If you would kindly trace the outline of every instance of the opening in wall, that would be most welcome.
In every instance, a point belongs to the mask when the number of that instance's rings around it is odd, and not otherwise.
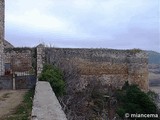
[[[11,68],[11,64],[9,63],[5,63],[5,75],[10,75],[12,73]]]

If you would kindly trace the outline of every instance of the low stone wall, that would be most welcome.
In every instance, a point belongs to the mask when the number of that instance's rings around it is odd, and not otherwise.
[[[11,75],[3,75],[5,76],[0,76],[0,90],[5,90],[5,89],[9,90],[16,89],[16,90],[21,89],[30,89],[34,87],[36,83],[36,76],[34,75],[18,76],[14,77]]]
[[[0,90],[3,89],[3,90],[6,89],[10,89],[8,90],[13,89],[13,83],[12,76],[0,76]]]
[[[25,76],[16,76],[15,87],[17,89],[30,89],[34,87],[36,83],[36,76],[34,75],[27,75]]]
[[[37,82],[35,90],[35,94],[33,102],[32,113],[32,120],[67,120],[66,116],[63,111],[60,104],[57,99],[57,98],[52,90],[52,89],[49,83],[47,82],[41,82],[43,81],[39,82],[41,81]]]

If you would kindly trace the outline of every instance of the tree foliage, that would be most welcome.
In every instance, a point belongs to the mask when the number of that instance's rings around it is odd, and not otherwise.
[[[63,79],[63,75],[61,71],[56,67],[52,65],[48,64],[45,64],[43,68],[43,70],[39,78],[40,81],[48,81],[50,84],[53,90],[57,96],[60,96],[64,94],[65,88],[65,83]]]
[[[122,118],[123,118],[125,113],[136,114],[136,113],[143,114],[152,114],[157,113],[157,108],[155,104],[151,98],[145,93],[139,89],[136,85],[130,85],[127,83],[125,83],[125,84],[122,89],[123,90],[119,90],[116,92],[116,96],[118,100],[119,104],[119,106],[117,110],[117,114]]]

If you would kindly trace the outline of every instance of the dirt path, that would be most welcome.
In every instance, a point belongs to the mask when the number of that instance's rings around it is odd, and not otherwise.
[[[18,105],[22,102],[24,94],[25,94],[27,90],[1,90],[0,93],[0,118],[1,118],[6,115],[12,113]]]

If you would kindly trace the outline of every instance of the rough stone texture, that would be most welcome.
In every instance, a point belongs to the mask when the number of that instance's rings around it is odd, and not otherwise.
[[[2,39],[1,37],[2,40],[4,37],[4,14],[5,4],[4,0],[0,0],[0,30],[1,32],[0,31],[1,34]]]
[[[4,57],[3,53],[4,45],[3,47],[4,33],[4,7],[5,3],[4,5],[4,0],[0,0],[0,75],[4,75],[4,64],[3,55]]]
[[[32,115],[32,120],[67,120],[65,115],[61,107],[61,106],[58,101],[49,83],[48,82],[44,82],[40,81],[42,82],[37,82],[35,92],[34,101],[33,99]]]
[[[1,76],[0,79],[0,89],[29,89],[35,86],[36,82],[36,76],[35,67],[37,66],[32,64],[36,64],[36,49],[34,48],[5,48],[4,51],[4,57],[5,71],[5,75]]]
[[[44,52],[45,48],[44,45],[41,44],[37,46],[37,76],[39,76],[43,69],[43,65],[45,62],[44,58],[45,60],[45,50]]]
[[[5,63],[7,63],[11,64],[11,71],[17,72],[21,72],[32,71],[33,67],[32,69],[32,49],[28,48],[9,48],[7,49],[8,48],[4,49],[5,59]]]
[[[100,80],[104,84],[110,84],[117,88],[121,88],[125,81],[129,81],[129,83],[133,84],[137,84],[142,90],[147,91],[148,89],[148,60],[147,56],[144,51],[134,49],[132,50],[124,50],[102,49],[79,49],[59,48],[50,48],[46,49],[46,59],[47,63],[55,64],[56,65],[60,67],[64,72],[69,74],[76,71],[81,77],[80,78],[81,83],[76,84],[76,89],[81,89],[86,88],[89,82],[89,79],[96,79]],[[84,81],[86,82],[81,82]]]

